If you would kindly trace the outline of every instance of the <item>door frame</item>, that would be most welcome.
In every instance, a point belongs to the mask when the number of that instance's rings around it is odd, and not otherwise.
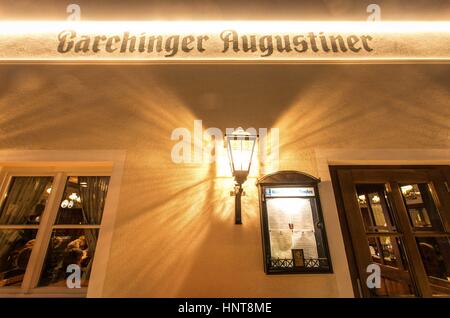
[[[331,240],[329,246],[336,278],[338,292],[340,297],[362,297],[354,276],[356,267],[352,261],[353,257],[351,249],[345,242],[349,242],[349,232],[338,208],[338,204],[332,182],[331,175],[330,166],[372,166],[376,165],[381,166],[419,166],[450,165],[450,149],[350,149],[346,148],[340,149],[315,149],[316,165],[316,174],[321,180],[319,188],[324,215],[324,220]]]

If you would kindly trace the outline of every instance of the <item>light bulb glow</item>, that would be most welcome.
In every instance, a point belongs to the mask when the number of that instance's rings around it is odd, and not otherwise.
[[[69,199],[73,201],[78,199],[78,195],[76,193],[72,193],[69,197]]]
[[[249,172],[251,166],[252,158],[255,148],[256,140],[256,136],[251,135],[240,127],[234,131],[231,136],[227,136],[228,146],[228,153],[231,166],[233,172]]]
[[[404,185],[406,186],[402,186],[401,189],[402,193],[405,194],[406,194],[413,189],[413,186],[411,185]]]
[[[378,195],[374,195],[372,198],[372,202],[378,204],[376,203],[380,203],[380,197]]]
[[[61,208],[67,208],[69,204],[69,200],[65,199],[67,200],[63,200],[61,204]]]

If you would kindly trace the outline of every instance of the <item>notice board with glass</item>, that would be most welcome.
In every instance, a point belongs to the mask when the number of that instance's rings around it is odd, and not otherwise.
[[[264,268],[266,273],[270,274],[281,273],[327,273],[332,271],[321,208],[318,187],[320,180],[302,172],[292,171],[282,171],[265,176],[258,180],[260,204],[264,259]]]

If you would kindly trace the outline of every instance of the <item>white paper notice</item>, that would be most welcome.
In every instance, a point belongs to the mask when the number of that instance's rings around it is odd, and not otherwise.
[[[314,231],[314,224],[310,199],[300,198],[275,198],[267,200],[267,207],[269,227],[270,233],[271,251],[272,258],[288,259],[292,259],[292,249],[303,249],[305,258],[317,258],[318,256]]]

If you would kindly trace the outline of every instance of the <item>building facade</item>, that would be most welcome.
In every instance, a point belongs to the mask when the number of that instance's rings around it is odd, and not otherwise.
[[[450,274],[449,223],[450,107],[449,64],[181,64],[172,65],[24,64],[0,64],[0,190],[3,197],[0,209],[1,255],[0,294],[5,297],[34,295],[108,297],[352,297],[381,295],[398,296],[409,295],[428,296],[448,294]],[[271,217],[267,192],[261,192],[261,178],[288,170],[316,178],[320,213],[307,219],[282,221],[292,246],[286,248],[284,238],[276,238],[276,216]],[[235,198],[230,195],[234,185],[225,148],[212,150],[208,129],[215,128],[222,133],[238,127],[254,128],[259,137],[249,176],[243,185],[242,224],[235,224]],[[273,259],[296,259],[288,255],[291,249],[301,250],[303,260],[325,258],[329,261],[327,270],[270,273],[267,269],[267,250]],[[370,262],[381,266],[381,287],[371,292],[363,274]],[[82,288],[67,288],[65,268],[72,263],[81,266]],[[305,230],[327,233],[304,246],[299,243],[297,223],[309,222]],[[305,187],[280,177],[279,185]],[[262,150],[261,135],[265,133],[268,146]],[[205,153],[214,154],[218,160],[205,160]]]

